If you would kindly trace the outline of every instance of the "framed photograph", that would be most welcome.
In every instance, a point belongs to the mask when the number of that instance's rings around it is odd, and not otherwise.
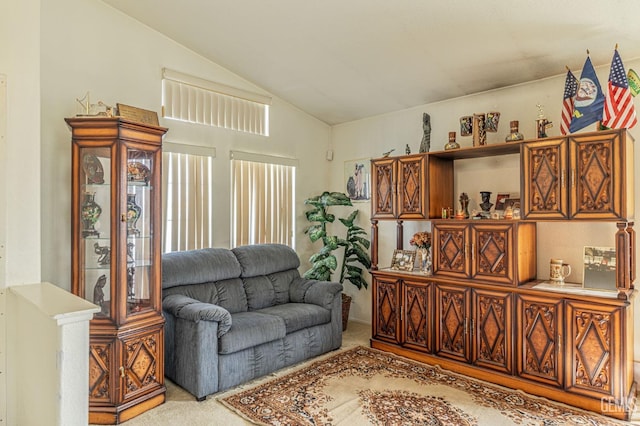
[[[583,288],[607,290],[616,291],[616,251],[614,247],[603,247],[585,246],[583,258]]]
[[[353,202],[365,202],[370,201],[371,193],[370,183],[371,171],[371,162],[369,158],[361,159],[345,161],[344,166],[345,187],[346,191],[345,192],[351,200]]]
[[[501,211],[505,210],[505,201],[509,198],[510,194],[506,193],[498,193],[496,198],[495,209],[497,211]]]
[[[391,268],[397,270],[412,271],[414,267],[416,252],[415,250],[402,250],[396,249],[394,251],[391,263]]]
[[[503,205],[503,208],[506,209],[509,205],[512,209],[521,208],[521,203],[520,198],[506,198]]]

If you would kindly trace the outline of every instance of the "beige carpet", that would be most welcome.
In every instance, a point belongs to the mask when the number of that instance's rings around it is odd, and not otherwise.
[[[263,384],[220,399],[220,401],[256,424],[269,425],[457,425],[463,426],[480,425],[619,425],[624,423],[592,413],[463,376],[435,367],[366,347],[361,346],[340,353]]]
[[[370,325],[351,322],[343,336],[343,348],[339,351],[324,355],[313,360],[286,369],[264,378],[259,379],[227,392],[209,396],[204,402],[197,402],[189,393],[167,380],[167,402],[124,423],[128,426],[153,426],[178,425],[201,426],[209,425],[244,426],[253,424],[244,417],[224,406],[220,400],[244,391],[249,390],[305,368],[317,361],[327,359],[359,346],[368,346],[371,330]],[[388,408],[393,409],[411,401],[410,407],[419,406],[415,395],[398,393],[384,398]],[[511,418],[503,417],[499,422],[495,416],[492,421],[486,422],[481,419],[476,420],[475,424],[496,426],[518,424]],[[616,422],[596,415],[591,422],[582,424],[591,426],[611,424],[623,424],[630,425],[631,423]],[[488,410],[488,408],[471,403],[473,408],[468,408],[470,413],[458,413],[464,421],[462,414],[475,416],[478,411]],[[456,414],[450,407],[456,408],[454,404],[437,401],[441,411],[447,409]],[[337,417],[332,424],[341,424],[351,426],[358,426],[351,419],[339,421]],[[371,407],[378,395],[370,394],[363,401]],[[346,403],[342,409],[343,413],[352,414],[353,406]],[[540,421],[518,423],[524,425],[544,425]],[[353,379],[345,379],[336,385],[339,389]],[[435,395],[428,394],[426,398],[423,394],[421,401],[428,399],[436,401]],[[391,384],[392,379],[387,379],[384,384]],[[460,390],[458,394],[463,395],[468,392]],[[453,425],[465,423],[445,423],[439,423]],[[559,405],[565,409],[572,410],[571,408]],[[385,390],[393,390],[388,385]],[[525,395],[516,391],[515,395]],[[437,386],[429,385],[432,390]],[[570,423],[554,423],[558,424],[572,424]],[[388,421],[387,425],[394,425]],[[494,412],[500,411],[494,408]]]

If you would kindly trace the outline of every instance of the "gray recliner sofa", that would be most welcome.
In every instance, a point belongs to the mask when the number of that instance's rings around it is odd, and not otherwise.
[[[165,316],[165,373],[167,377],[202,401],[207,396],[307,359],[339,348],[342,343],[341,296],[342,284],[310,280],[301,277],[298,270],[300,263],[297,253],[288,246],[276,244],[263,244],[226,249],[214,248],[168,253],[162,256],[162,270],[163,312]]]

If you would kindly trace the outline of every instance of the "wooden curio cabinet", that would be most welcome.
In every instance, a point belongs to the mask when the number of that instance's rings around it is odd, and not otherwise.
[[[611,130],[597,133],[539,140],[522,144],[522,163],[523,181],[522,214],[527,219],[579,219],[618,220],[633,216],[633,146],[625,130]]]
[[[161,152],[162,138],[167,129],[116,118],[66,118],[72,132],[72,292],[101,307],[90,324],[89,379],[89,421],[93,424],[118,424],[164,402],[165,398],[164,373],[164,320],[161,314],[161,272],[160,268],[161,242]]]

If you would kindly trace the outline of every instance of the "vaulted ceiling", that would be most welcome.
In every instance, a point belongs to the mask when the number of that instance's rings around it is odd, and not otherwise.
[[[106,3],[329,124],[336,124],[452,98],[566,73],[566,65],[579,77],[588,49],[594,66],[609,65],[616,43],[623,61],[640,58],[640,0],[445,0],[322,0],[102,0]]]

